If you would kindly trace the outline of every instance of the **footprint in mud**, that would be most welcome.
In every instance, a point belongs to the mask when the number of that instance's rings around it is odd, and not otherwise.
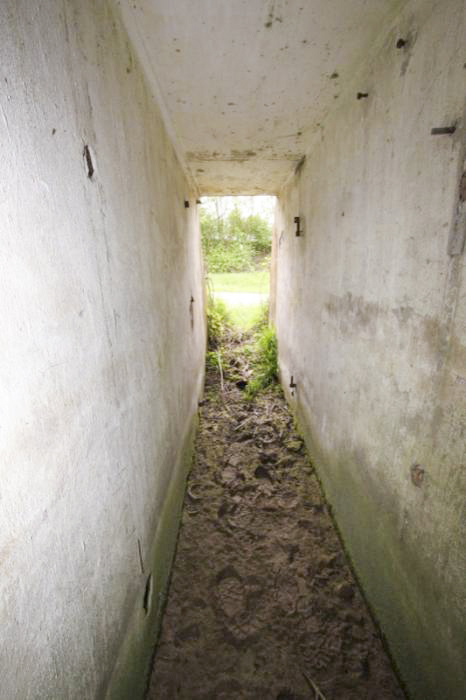
[[[297,507],[299,503],[299,498],[294,491],[284,491],[278,495],[278,503],[281,508],[286,509],[293,509]]]
[[[279,574],[276,579],[275,586],[275,595],[278,605],[285,614],[292,614],[296,612],[296,604],[299,593],[298,584],[294,575],[285,572]]]
[[[264,587],[257,577],[249,577],[244,580],[233,566],[227,566],[217,574],[215,581],[215,611],[220,622],[224,625],[229,641],[236,645],[240,644],[258,634],[265,623],[264,603],[263,599]]]
[[[221,473],[218,478],[218,482],[229,489],[234,491],[241,487],[244,483],[245,478],[243,474],[237,469],[239,468],[229,465],[228,465],[222,469]]]
[[[233,618],[238,615],[243,611],[245,604],[245,590],[240,576],[234,567],[228,566],[217,575],[216,582],[216,599],[218,608],[228,619]]]
[[[275,430],[270,427],[260,431],[256,436],[257,444],[261,447],[265,448],[274,443],[277,438]]]
[[[228,485],[236,480],[238,474],[237,469],[233,466],[227,465],[222,471],[220,477],[220,482],[223,484]]]
[[[249,531],[251,530],[251,524],[254,517],[254,514],[249,504],[245,503],[240,503],[232,510],[230,516],[226,520],[230,528]]]
[[[229,513],[225,519],[230,529],[244,531],[249,533],[254,531],[254,522],[257,516],[257,503],[259,495],[259,488],[255,485],[252,486],[241,484],[238,490],[232,498],[232,502],[228,507],[224,506],[222,510],[222,514]]]
[[[332,664],[336,663],[338,659],[341,659],[342,639],[339,629],[339,623],[326,622],[323,626],[321,620],[318,624],[315,620],[309,620],[306,626],[308,630],[298,637],[296,650],[306,666],[314,671],[322,670]]]

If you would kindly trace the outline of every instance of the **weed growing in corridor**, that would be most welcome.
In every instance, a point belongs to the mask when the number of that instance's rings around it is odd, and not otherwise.
[[[218,367],[220,373],[222,389],[225,377],[246,389],[245,394],[250,399],[256,396],[260,391],[278,386],[278,369],[277,342],[275,330],[269,323],[269,312],[268,305],[264,304],[260,309],[251,330],[244,332],[234,326],[227,307],[224,302],[214,299],[213,295],[209,295],[207,309],[208,333],[208,345],[206,359],[206,369],[213,369]]]
[[[259,335],[269,327],[269,305],[267,301],[261,304],[256,313],[253,324],[251,328],[252,333],[256,335],[256,340]]]
[[[255,335],[255,342],[251,358],[251,362],[253,370],[253,378],[249,381],[246,394],[249,398],[253,398],[259,391],[276,385],[278,381],[278,363],[277,340],[275,330],[272,326],[264,325]]]
[[[226,332],[230,327],[230,320],[228,311],[225,303],[219,300],[215,301],[213,296],[209,295],[207,307],[207,329],[208,349],[214,349],[218,347],[222,344]]]

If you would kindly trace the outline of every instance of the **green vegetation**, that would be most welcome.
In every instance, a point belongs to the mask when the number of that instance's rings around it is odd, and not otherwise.
[[[216,300],[213,296],[209,294],[207,308],[207,336],[209,350],[215,350],[234,336],[237,335],[237,330],[241,333],[256,333],[262,329],[264,325],[268,323],[268,304],[265,302],[261,304],[253,305],[246,305],[235,307],[228,306],[221,300]]]
[[[201,209],[201,222],[202,244],[208,267],[209,273],[228,272],[245,272],[255,270],[261,265],[268,266],[271,244],[272,229],[267,222],[258,215],[243,216],[236,206],[225,218],[218,217],[206,211]]]
[[[220,300],[214,300],[213,296],[209,293],[207,307],[207,341],[209,350],[216,349],[223,341],[226,334],[231,328],[231,322],[230,315],[225,303]]]
[[[244,216],[236,206],[227,216],[217,216],[205,209],[201,209],[201,225],[203,249],[208,269],[208,283],[210,295],[214,298],[209,301],[208,315],[210,332],[209,343],[212,343],[212,338],[219,337],[218,330],[226,324],[244,332],[248,331],[257,324],[258,317],[263,313],[263,298],[259,295],[267,295],[269,290],[269,272],[268,268],[271,249],[271,228],[266,220],[257,215]],[[237,296],[246,293],[251,297]]]
[[[250,323],[248,331],[244,333],[235,329],[232,323],[232,314],[223,302],[214,300],[210,294],[208,305],[207,319],[208,323],[208,349],[206,359],[207,369],[219,369],[222,379],[223,388],[223,377],[230,381],[245,381],[247,398],[252,399],[260,392],[266,389],[276,389],[278,385],[278,364],[277,343],[275,329],[270,325],[268,320],[269,312],[267,303],[255,310],[255,314]]]
[[[268,268],[251,272],[223,273],[214,273],[209,275],[215,292],[243,292],[268,294],[269,290],[269,273]]]
[[[262,315],[264,307],[268,309],[268,305],[265,301],[264,303],[235,305],[231,304],[228,305],[228,311],[231,322],[232,325],[239,330],[245,332],[249,331],[257,325],[258,320]]]
[[[260,391],[278,384],[278,357],[276,333],[274,328],[265,322],[260,329],[256,332],[255,339],[251,354],[251,363],[253,371],[253,378],[249,381],[246,392],[248,397],[252,398]]]
[[[238,273],[217,273],[209,275],[209,285],[214,295],[225,293],[227,294],[242,293],[257,294],[257,301],[253,299],[250,303],[235,301],[234,297],[226,300],[230,324],[244,331],[250,330],[257,322],[267,304],[259,295],[268,294],[269,286],[269,273],[267,269],[258,271]]]

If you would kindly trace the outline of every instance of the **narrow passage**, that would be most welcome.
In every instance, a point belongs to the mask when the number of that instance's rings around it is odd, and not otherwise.
[[[186,493],[181,530],[165,615],[148,696],[152,700],[306,700],[316,698],[328,700],[390,700],[404,697],[348,565],[301,438],[294,429],[293,420],[278,388],[261,393],[253,400],[247,399],[238,377],[248,375],[248,359],[237,339],[223,353],[223,391],[220,386],[220,371],[212,364],[207,368],[205,397],[202,403],[196,454]]]

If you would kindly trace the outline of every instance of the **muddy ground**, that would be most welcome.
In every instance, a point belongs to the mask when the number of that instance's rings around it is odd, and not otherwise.
[[[294,429],[293,421],[282,395],[275,390],[248,401],[240,377],[247,380],[250,370],[238,344],[227,352],[223,362],[224,390],[220,388],[219,367],[207,370],[205,397],[200,408],[200,424],[196,454],[186,493],[181,530],[165,615],[148,695],[149,700],[307,700],[313,698],[329,700],[390,700],[404,697],[347,562],[301,438]]]

